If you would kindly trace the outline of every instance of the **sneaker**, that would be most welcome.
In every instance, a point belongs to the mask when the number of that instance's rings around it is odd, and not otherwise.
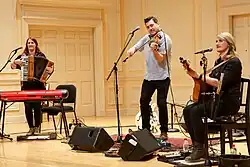
[[[40,128],[38,127],[34,127],[34,134],[40,134]]]
[[[27,133],[25,134],[28,136],[33,135],[35,131],[34,127],[31,127]]]
[[[160,137],[160,139],[164,140],[168,140],[168,136],[167,132],[161,132]]]

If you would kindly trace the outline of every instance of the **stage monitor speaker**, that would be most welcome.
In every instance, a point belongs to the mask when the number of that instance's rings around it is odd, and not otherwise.
[[[106,151],[110,149],[114,144],[114,142],[113,140],[103,128],[91,127],[82,127],[76,126],[78,127],[75,127],[71,136],[68,144],[75,150],[80,150],[92,152],[97,152]]]
[[[126,136],[122,144],[121,143],[121,148],[120,148],[118,153],[124,161],[139,161],[148,159],[153,156],[154,151],[155,151],[161,148],[160,144],[152,134],[146,129],[139,131],[135,131],[127,135]]]

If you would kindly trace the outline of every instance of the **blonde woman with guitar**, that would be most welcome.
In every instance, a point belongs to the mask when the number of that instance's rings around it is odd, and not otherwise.
[[[184,108],[183,112],[185,123],[187,127],[192,140],[192,143],[194,148],[190,156],[185,159],[188,161],[195,161],[205,156],[205,132],[205,127],[202,121],[202,119],[205,115],[204,109],[209,118],[221,116],[225,116],[237,113],[240,107],[240,88],[242,68],[241,61],[237,56],[235,42],[233,36],[227,32],[223,32],[217,36],[216,45],[216,50],[218,54],[218,57],[215,61],[214,67],[210,70],[208,70],[206,77],[206,83],[204,83],[204,75],[198,73],[189,66],[189,63],[183,59],[181,61],[189,76],[193,78],[196,84],[195,84],[198,89],[193,91],[193,95],[196,95],[196,99],[194,99],[194,103]],[[201,100],[202,96],[202,84],[208,87],[206,96],[205,101]],[[215,102],[213,94],[219,94],[219,103]],[[216,112],[214,114],[214,108],[217,108]]]

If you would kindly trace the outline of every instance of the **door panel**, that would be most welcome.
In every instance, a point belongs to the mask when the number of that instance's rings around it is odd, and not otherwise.
[[[44,52],[47,58],[55,63],[55,70],[49,80],[50,86],[53,90],[57,85],[62,84],[75,84],[77,88],[77,109],[76,109],[78,116],[95,116],[95,107],[94,80],[93,39],[92,28],[59,27],[51,26],[31,26],[29,34],[38,40],[41,51]]]

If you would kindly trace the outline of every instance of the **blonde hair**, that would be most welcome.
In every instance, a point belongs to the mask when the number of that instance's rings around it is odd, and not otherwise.
[[[222,32],[221,34],[217,35],[218,38],[222,40],[227,42],[229,46],[229,48],[228,53],[229,57],[236,56],[238,55],[236,51],[236,47],[234,38],[230,33],[226,32]]]

